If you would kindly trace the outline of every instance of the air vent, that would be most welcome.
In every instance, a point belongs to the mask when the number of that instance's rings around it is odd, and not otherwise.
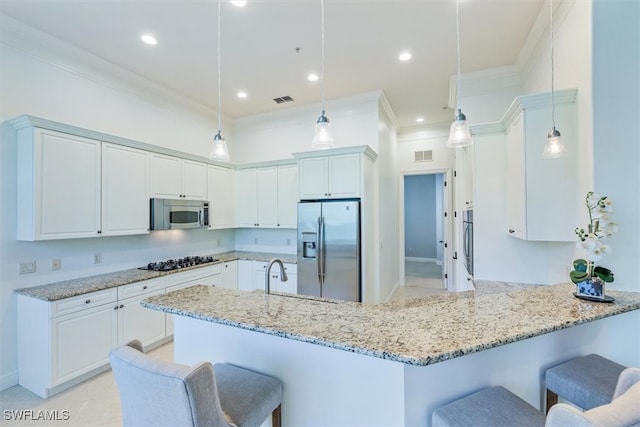
[[[291,102],[295,100],[289,96],[284,96],[282,97],[275,98],[272,100],[278,104],[286,103],[287,102]]]
[[[425,150],[423,151],[418,151],[414,152],[414,161],[416,162],[429,161],[433,161],[432,152],[432,150]]]

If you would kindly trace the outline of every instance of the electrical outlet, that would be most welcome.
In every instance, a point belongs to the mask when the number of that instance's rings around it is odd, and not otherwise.
[[[34,273],[36,270],[36,260],[28,262],[22,263],[19,264],[19,274],[27,274]]]
[[[217,247],[220,247],[221,242],[220,239],[217,239],[216,242]]]
[[[98,264],[101,263],[101,253],[95,253],[94,256],[94,264]]]
[[[288,238],[286,240],[286,245],[289,246],[291,245],[291,240],[292,239]]]
[[[60,258],[56,258],[52,260],[52,267],[51,267],[53,271],[62,269],[61,268],[61,260]]]
[[[258,238],[256,238],[258,237],[254,238],[254,244],[256,244],[257,246],[258,242]]]

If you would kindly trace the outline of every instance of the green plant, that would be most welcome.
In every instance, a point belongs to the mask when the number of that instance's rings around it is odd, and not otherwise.
[[[590,278],[596,276],[605,282],[610,283],[614,281],[614,274],[607,268],[600,266],[594,266],[593,263],[583,259],[575,259],[573,263],[574,270],[570,272],[570,277],[573,283],[577,284]]]

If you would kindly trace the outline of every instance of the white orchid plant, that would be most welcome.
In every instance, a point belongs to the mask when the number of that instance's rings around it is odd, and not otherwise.
[[[588,209],[589,217],[589,222],[587,230],[579,227],[574,230],[579,239],[578,247],[583,249],[588,255],[589,260],[581,259],[576,259],[573,263],[574,269],[570,274],[571,280],[576,284],[595,276],[606,282],[613,282],[614,276],[610,270],[600,266],[595,266],[594,261],[599,261],[603,255],[611,252],[610,246],[605,243],[607,237],[614,235],[618,232],[618,224],[611,221],[611,216],[613,212],[613,202],[606,196],[600,196],[592,191],[586,194],[585,203]]]

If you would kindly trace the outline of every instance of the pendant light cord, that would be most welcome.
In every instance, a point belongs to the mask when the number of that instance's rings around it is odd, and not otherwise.
[[[218,122],[219,134],[221,131],[221,48],[220,50],[221,42],[221,0],[218,0],[218,14],[217,37],[217,72],[218,76],[217,80],[218,92],[218,112],[217,110],[218,118]]]
[[[551,62],[551,87],[552,109],[552,120],[553,130],[555,130],[555,105],[554,82],[554,38],[553,15],[553,0],[550,0],[550,40]]]
[[[456,32],[457,54],[457,69],[456,100],[456,107],[459,111],[460,107],[460,91],[461,81],[460,83],[461,75],[461,70],[460,41],[459,18],[459,0],[456,0]],[[456,115],[458,114],[456,110]]]
[[[322,98],[322,110],[324,115],[325,107],[325,21],[324,0],[321,0],[321,68],[322,80],[321,84]]]

